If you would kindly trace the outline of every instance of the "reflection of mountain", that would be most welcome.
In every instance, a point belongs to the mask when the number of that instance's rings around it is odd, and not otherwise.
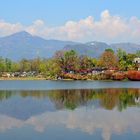
[[[30,92],[31,91],[26,92],[28,91],[0,91],[0,97],[1,101],[0,104],[0,114],[5,114],[5,115],[13,117],[21,120],[25,120],[34,115],[40,114],[46,111],[54,111],[55,109],[49,99],[50,98],[44,98],[38,99],[39,97],[39,91],[37,92],[31,92],[32,93],[38,98],[36,98],[32,96],[30,96]],[[45,95],[44,92],[41,92],[42,96]],[[38,96],[35,94],[38,93]]]
[[[97,89],[95,90],[64,90],[44,91],[0,91],[0,114],[4,114],[10,116],[23,120],[26,120],[32,116],[42,114],[43,112],[50,111],[54,112],[53,111],[65,109],[73,110],[80,107],[86,106],[87,108],[92,107],[96,108],[95,109],[99,108],[103,108],[109,110],[113,110],[116,106],[120,112],[121,111],[131,106],[139,106],[140,104],[140,90],[138,89]]]
[[[135,108],[127,110],[121,113],[115,110],[110,111],[106,110],[99,109],[95,110],[91,108],[87,108],[83,107],[77,109],[73,111],[64,110],[60,110],[53,112],[44,112],[44,113],[37,116],[33,116],[26,120],[21,120],[23,121],[14,118],[1,115],[0,116],[0,132],[5,131],[9,129],[19,129],[23,128],[24,134],[25,135],[26,135],[25,131],[24,126],[28,127],[33,126],[33,129],[37,131],[38,132],[42,132],[38,135],[44,135],[49,131],[53,131],[52,133],[56,135],[57,135],[57,132],[55,132],[55,127],[59,126],[63,126],[65,127],[65,131],[63,132],[63,139],[67,139],[67,135],[64,135],[66,133],[70,131],[68,130],[80,130],[81,134],[83,132],[91,135],[90,139],[94,139],[94,133],[96,133],[98,129],[99,130],[100,130],[103,140],[110,140],[111,135],[113,134],[118,135],[122,135],[126,133],[127,132],[132,135],[140,133],[140,118],[139,120],[140,113],[138,108]],[[32,135],[36,134],[36,132],[32,130]],[[53,135],[48,139],[53,139]],[[71,138],[75,136],[71,135]]]

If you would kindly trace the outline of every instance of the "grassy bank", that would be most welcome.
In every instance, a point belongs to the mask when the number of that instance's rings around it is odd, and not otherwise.
[[[11,77],[7,78],[1,77],[0,80],[46,80],[46,78],[42,78],[32,77]]]

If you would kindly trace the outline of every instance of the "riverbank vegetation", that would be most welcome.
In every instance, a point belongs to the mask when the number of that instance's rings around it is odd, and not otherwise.
[[[0,58],[0,77],[4,78],[23,77],[21,78],[29,77],[29,78],[33,77],[52,80],[57,79],[63,79],[84,80],[109,80],[107,79],[116,80],[122,80],[126,79],[135,80],[140,80],[140,71],[138,71],[140,68],[140,63],[136,61],[134,61],[135,58],[139,58],[140,56],[140,50],[135,53],[127,53],[121,49],[119,49],[115,52],[111,49],[109,48],[104,51],[98,58],[94,58],[86,56],[81,56],[77,54],[74,50],[62,51],[57,51],[53,57],[48,59],[39,58],[31,59],[32,60],[23,59],[19,61],[13,61],[7,58],[6,59]]]

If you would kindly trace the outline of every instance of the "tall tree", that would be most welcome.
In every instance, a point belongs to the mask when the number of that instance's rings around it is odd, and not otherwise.
[[[48,59],[46,63],[46,76],[48,77],[57,78],[61,73],[61,69],[57,62],[55,58],[50,58],[52,59]]]
[[[114,53],[111,49],[106,49],[102,54],[99,59],[99,66],[100,66],[104,67],[108,69],[112,67],[117,67],[118,60],[115,54]]]
[[[140,50],[137,50],[136,52],[136,56],[139,57],[140,57]]]
[[[54,57],[56,61],[56,62],[60,67],[62,72],[76,71],[78,68],[79,67],[78,63],[79,65],[78,61],[78,57],[77,53],[73,50],[69,50],[71,51],[60,51],[56,52],[55,56]]]
[[[68,71],[76,71],[78,68],[78,58],[77,53],[73,50],[69,50],[71,51],[66,51],[64,54],[64,60],[65,70]]]
[[[92,69],[95,65],[96,61],[97,60],[90,57],[86,56],[81,56],[79,57],[80,69]]]
[[[6,66],[5,71],[10,72],[12,67],[12,61],[10,59],[6,58],[5,61],[5,68]]]
[[[30,61],[26,59],[23,59],[19,62],[20,66],[20,70],[21,72],[26,71],[30,71],[31,70],[31,66]]]
[[[120,70],[127,70],[127,66],[128,68],[126,60],[127,54],[127,53],[120,48],[117,50],[117,55],[119,62],[118,61],[118,66]]]
[[[5,70],[5,62],[3,58],[1,56],[0,59],[0,72],[4,72]]]

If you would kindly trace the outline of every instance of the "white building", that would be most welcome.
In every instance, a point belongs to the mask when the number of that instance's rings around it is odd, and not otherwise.
[[[138,67],[138,71],[140,71],[140,57],[138,57],[134,59],[134,63],[139,65],[137,65]]]
[[[138,57],[134,59],[134,63],[136,63],[140,64],[140,57]]]

